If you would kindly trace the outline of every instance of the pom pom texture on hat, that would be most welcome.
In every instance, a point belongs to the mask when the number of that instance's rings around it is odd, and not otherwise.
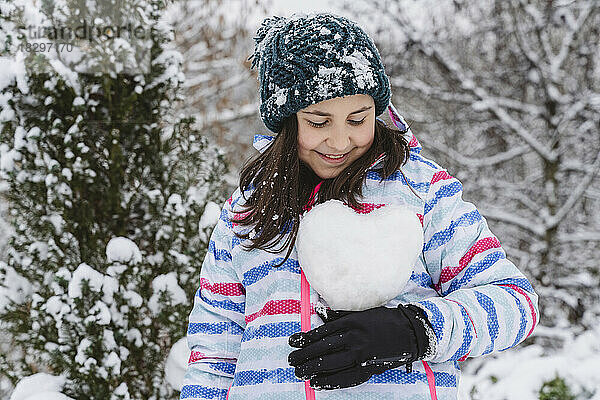
[[[314,13],[310,14],[296,13],[288,18],[273,16],[264,20],[255,37],[255,51],[249,58],[253,58],[251,68],[258,66],[261,102],[260,107],[261,118],[267,127],[277,134],[280,130],[283,119],[312,104],[333,98],[357,94],[368,94],[374,99],[376,115],[380,115],[387,107],[391,94],[389,79],[386,75],[379,53],[373,42],[359,26],[346,18],[329,13]]]

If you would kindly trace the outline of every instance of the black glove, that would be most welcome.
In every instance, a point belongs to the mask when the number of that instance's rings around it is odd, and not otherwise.
[[[429,347],[429,341],[426,332],[425,324],[429,324],[425,313],[418,306],[401,304],[396,308],[378,307],[362,311],[339,311],[327,310],[326,315],[318,311],[325,321],[323,325],[307,332],[298,332],[290,336],[289,345],[300,349],[291,352],[288,358],[289,364],[295,367],[295,373],[298,378],[310,381],[311,386],[317,389],[331,389],[351,387],[366,382],[371,376],[406,364],[407,372],[411,371],[412,363],[423,358]]]

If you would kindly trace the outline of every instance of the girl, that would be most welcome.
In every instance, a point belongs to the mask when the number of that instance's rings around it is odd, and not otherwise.
[[[253,144],[261,153],[241,170],[240,185],[225,203],[211,238],[189,322],[187,337],[191,353],[180,399],[442,399],[456,399],[460,371],[458,361],[514,347],[531,334],[538,321],[537,296],[525,277],[510,260],[474,205],[462,199],[462,183],[435,162],[422,156],[419,142],[390,102],[390,85],[374,42],[355,23],[329,12],[266,18],[257,32],[253,66],[258,65],[261,100],[260,115],[265,124],[277,136],[255,135]],[[324,309],[320,294],[311,289],[297,260],[295,240],[301,218],[312,206],[337,198],[360,214],[388,205],[401,205],[413,211],[423,224],[424,244],[405,289],[383,306],[355,312]],[[395,127],[387,126],[378,116],[387,110]]]

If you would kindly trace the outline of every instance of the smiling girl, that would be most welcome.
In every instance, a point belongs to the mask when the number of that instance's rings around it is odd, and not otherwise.
[[[360,27],[345,18],[327,12],[267,18],[257,32],[253,66],[258,65],[261,101],[260,118],[276,136],[256,135],[253,144],[260,153],[241,170],[239,186],[223,205],[221,216],[211,236],[189,322],[187,337],[191,353],[180,399],[378,399],[456,399],[461,361],[516,346],[531,334],[538,321],[537,295],[524,275],[507,257],[499,242],[473,204],[462,200],[462,184],[434,161],[422,156],[420,143],[390,102],[390,83],[375,45]],[[401,206],[418,216],[423,228],[423,246],[406,287],[385,305],[361,311],[327,310],[321,295],[310,286],[299,263],[295,243],[301,218],[315,205],[336,198],[362,215],[389,205]],[[387,110],[395,126],[387,126],[378,116]],[[359,286],[347,289],[361,296]],[[375,276],[380,266],[369,266]]]
[[[318,106],[311,106],[298,112],[299,117],[298,130],[298,157],[305,163],[321,178],[328,179],[336,177],[343,168],[351,164],[365,154],[370,148],[374,138],[374,131],[375,109],[373,100],[369,95],[360,94],[351,96],[327,100],[322,102]]]

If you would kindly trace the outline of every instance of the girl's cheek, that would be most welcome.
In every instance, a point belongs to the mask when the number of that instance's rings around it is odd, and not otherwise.
[[[299,146],[305,149],[310,150],[318,146],[321,141],[320,136],[320,135],[313,134],[310,138],[305,135],[300,135],[299,138],[298,143],[299,141]]]
[[[353,141],[356,145],[358,147],[362,147],[370,145],[373,141],[374,137],[374,130],[366,130],[358,134],[353,136]]]

